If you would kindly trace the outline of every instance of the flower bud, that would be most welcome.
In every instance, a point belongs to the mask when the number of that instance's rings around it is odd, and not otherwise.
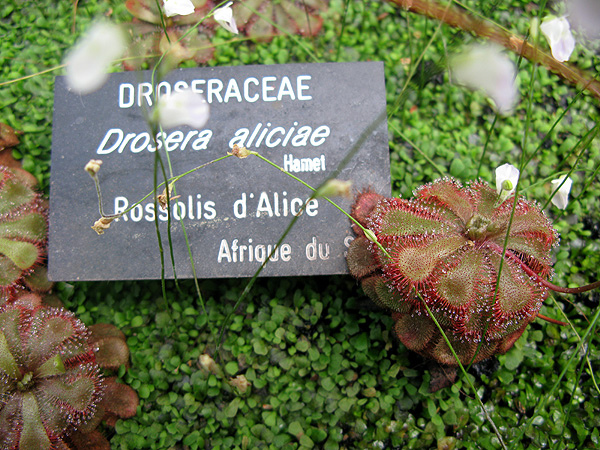
[[[364,231],[365,236],[368,240],[372,242],[377,243],[378,241],[377,237],[374,232],[370,230],[365,228],[363,231]]]
[[[318,190],[315,197],[333,197],[338,196],[347,197],[347,198],[351,197],[351,190],[352,182],[349,180],[346,181],[337,179],[330,179],[320,188]]]
[[[236,144],[234,144],[230,153],[229,151],[228,154],[235,156],[241,159],[243,159],[247,157],[253,153],[245,147],[241,147]]]
[[[562,176],[559,178],[551,181],[554,190],[558,184],[560,187],[556,193],[552,198],[552,203],[557,207],[562,210],[566,209],[568,203],[568,199],[572,184],[572,178],[567,178],[565,182],[565,176]]]
[[[239,33],[237,27],[235,20],[233,17],[233,11],[231,7],[232,2],[228,2],[225,6],[217,9],[214,14],[214,19],[224,28],[232,33],[237,34]]]
[[[516,167],[510,164],[504,164],[495,170],[496,179],[496,189],[501,201],[503,201],[512,195],[519,180],[520,172]]]
[[[157,196],[157,201],[160,206],[163,210],[167,208],[167,205],[170,200],[173,200],[179,197],[179,196],[167,198],[167,188],[165,188],[161,194]],[[171,194],[173,190],[175,182],[173,182],[169,184],[168,189],[168,193]]]
[[[207,354],[203,354],[199,356],[199,363],[201,368],[215,375],[220,373],[220,370],[218,366],[214,360],[210,355]]]
[[[106,217],[101,217],[101,218],[97,220],[91,228],[99,235],[105,234],[104,233],[104,231],[110,227],[110,225],[115,218],[115,217],[110,218]]]
[[[102,160],[96,160],[92,159],[85,165],[84,170],[87,171],[90,175],[91,177],[95,177],[100,169],[100,167],[102,164]]]
[[[237,388],[240,394],[243,394],[247,391],[251,384],[250,383],[243,374],[242,374],[228,380],[230,384],[231,385]]]

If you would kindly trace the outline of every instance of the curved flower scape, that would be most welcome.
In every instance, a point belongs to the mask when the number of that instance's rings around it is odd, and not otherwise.
[[[360,193],[353,207],[352,216],[375,235],[377,242],[386,250],[387,255],[356,226],[357,237],[349,248],[347,259],[351,274],[361,281],[365,293],[378,304],[390,310],[395,321],[395,333],[406,347],[442,364],[457,365],[455,358],[423,304],[427,304],[444,331],[463,365],[480,361],[498,353],[505,353],[521,335],[529,323],[535,318],[549,290],[540,282],[549,278],[552,273],[550,250],[558,242],[558,235],[538,205],[519,197],[507,237],[514,197],[500,202],[496,190],[479,180],[464,187],[455,179],[446,178],[418,188],[413,199],[385,198],[372,192]],[[502,258],[506,239],[506,256]]]
[[[89,333],[84,324],[70,312],[63,309],[29,305],[17,302],[0,308],[0,434],[3,438],[3,448],[16,449],[37,449],[66,448],[63,439],[69,433],[93,420],[103,392],[101,369],[96,363],[94,351],[88,340]]]

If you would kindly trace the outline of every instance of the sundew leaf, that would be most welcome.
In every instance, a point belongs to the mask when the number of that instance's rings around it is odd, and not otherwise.
[[[0,203],[0,215],[7,214],[23,205],[24,205],[32,201],[35,197],[35,193],[27,186],[21,183],[18,183],[12,176],[8,176],[5,174],[6,179],[4,181],[3,185],[0,186],[0,192],[2,199]]]
[[[28,269],[34,264],[40,255],[40,249],[34,244],[28,242],[5,239],[6,238],[0,238],[0,254],[2,254],[9,258],[15,265],[21,269]]]
[[[0,286],[9,286],[16,282],[22,274],[22,270],[18,266],[13,263],[11,259],[5,256],[0,254]]]
[[[28,392],[23,395],[22,406],[23,416],[23,428],[19,444],[20,448],[36,448],[42,450],[51,449],[52,445],[41,420],[39,407],[36,399],[32,393]]]
[[[0,221],[0,238],[15,238],[33,240],[41,240],[45,238],[47,226],[45,217],[41,213],[35,212],[22,214],[14,220]]]

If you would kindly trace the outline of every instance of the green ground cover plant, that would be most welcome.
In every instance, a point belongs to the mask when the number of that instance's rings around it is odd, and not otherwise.
[[[125,332],[131,353],[131,368],[120,367],[119,379],[136,390],[141,400],[136,416],[104,431],[114,449],[244,448],[515,448],[597,448],[600,444],[597,319],[600,296],[595,291],[574,296],[550,295],[539,312],[569,323],[565,326],[534,320],[507,354],[475,365],[452,386],[432,394],[430,362],[409,351],[393,337],[391,318],[370,302],[350,276],[310,278],[258,279],[242,303],[236,304],[248,280],[199,281],[204,303],[200,304],[194,281],[167,282],[164,290],[160,282],[57,283],[55,291],[84,324],[110,322]],[[384,2],[332,0],[316,37],[282,34],[269,41],[251,41],[216,28],[211,42],[215,55],[208,65],[272,64],[277,63],[382,60],[385,65],[393,195],[409,198],[416,187],[448,174],[464,182],[480,177],[492,183],[495,168],[506,162],[518,165],[523,155],[530,160],[521,170],[520,193],[541,203],[562,239],[554,254],[554,284],[573,287],[596,281],[600,264],[600,187],[597,170],[600,148],[597,141],[598,99],[563,80],[545,68],[521,59],[518,67],[521,101],[513,114],[497,117],[484,95],[449,83],[447,56],[478,39],[471,34]],[[64,54],[97,17],[107,17],[116,22],[129,22],[132,17],[121,0],[8,1],[0,7],[0,121],[24,132],[12,153],[39,181],[42,191],[48,194],[53,91],[53,76],[60,73]],[[543,2],[503,1],[455,3],[519,35],[527,36],[531,19],[544,7]],[[567,210],[559,210],[546,203],[553,191],[549,181],[572,169],[573,188]],[[599,68],[593,41],[578,46],[570,61],[595,76]],[[192,67],[197,63],[188,61],[181,66]]]

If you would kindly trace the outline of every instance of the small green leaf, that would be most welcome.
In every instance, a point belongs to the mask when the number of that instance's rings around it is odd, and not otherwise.
[[[301,425],[298,421],[294,421],[289,424],[288,429],[288,433],[292,434],[298,438],[302,435],[305,434]]]
[[[235,417],[238,411],[240,404],[241,400],[240,397],[235,397],[229,404],[226,408],[225,407],[224,413],[226,417],[231,418]]]
[[[238,366],[237,362],[233,361],[229,361],[225,366],[225,370],[228,374],[233,375],[235,375],[238,371]]]
[[[268,354],[268,348],[265,343],[261,340],[256,340],[253,344],[254,352],[259,355],[263,355],[263,356]]]
[[[296,344],[296,348],[300,351],[302,352],[306,352],[310,347],[310,343],[306,338],[302,336],[298,341]]]
[[[350,339],[350,342],[358,352],[364,352],[367,350],[368,346],[368,337],[366,333],[361,333],[361,334]]]
[[[144,320],[140,315],[136,316],[131,320],[131,327],[139,327],[143,325],[144,321]]]

